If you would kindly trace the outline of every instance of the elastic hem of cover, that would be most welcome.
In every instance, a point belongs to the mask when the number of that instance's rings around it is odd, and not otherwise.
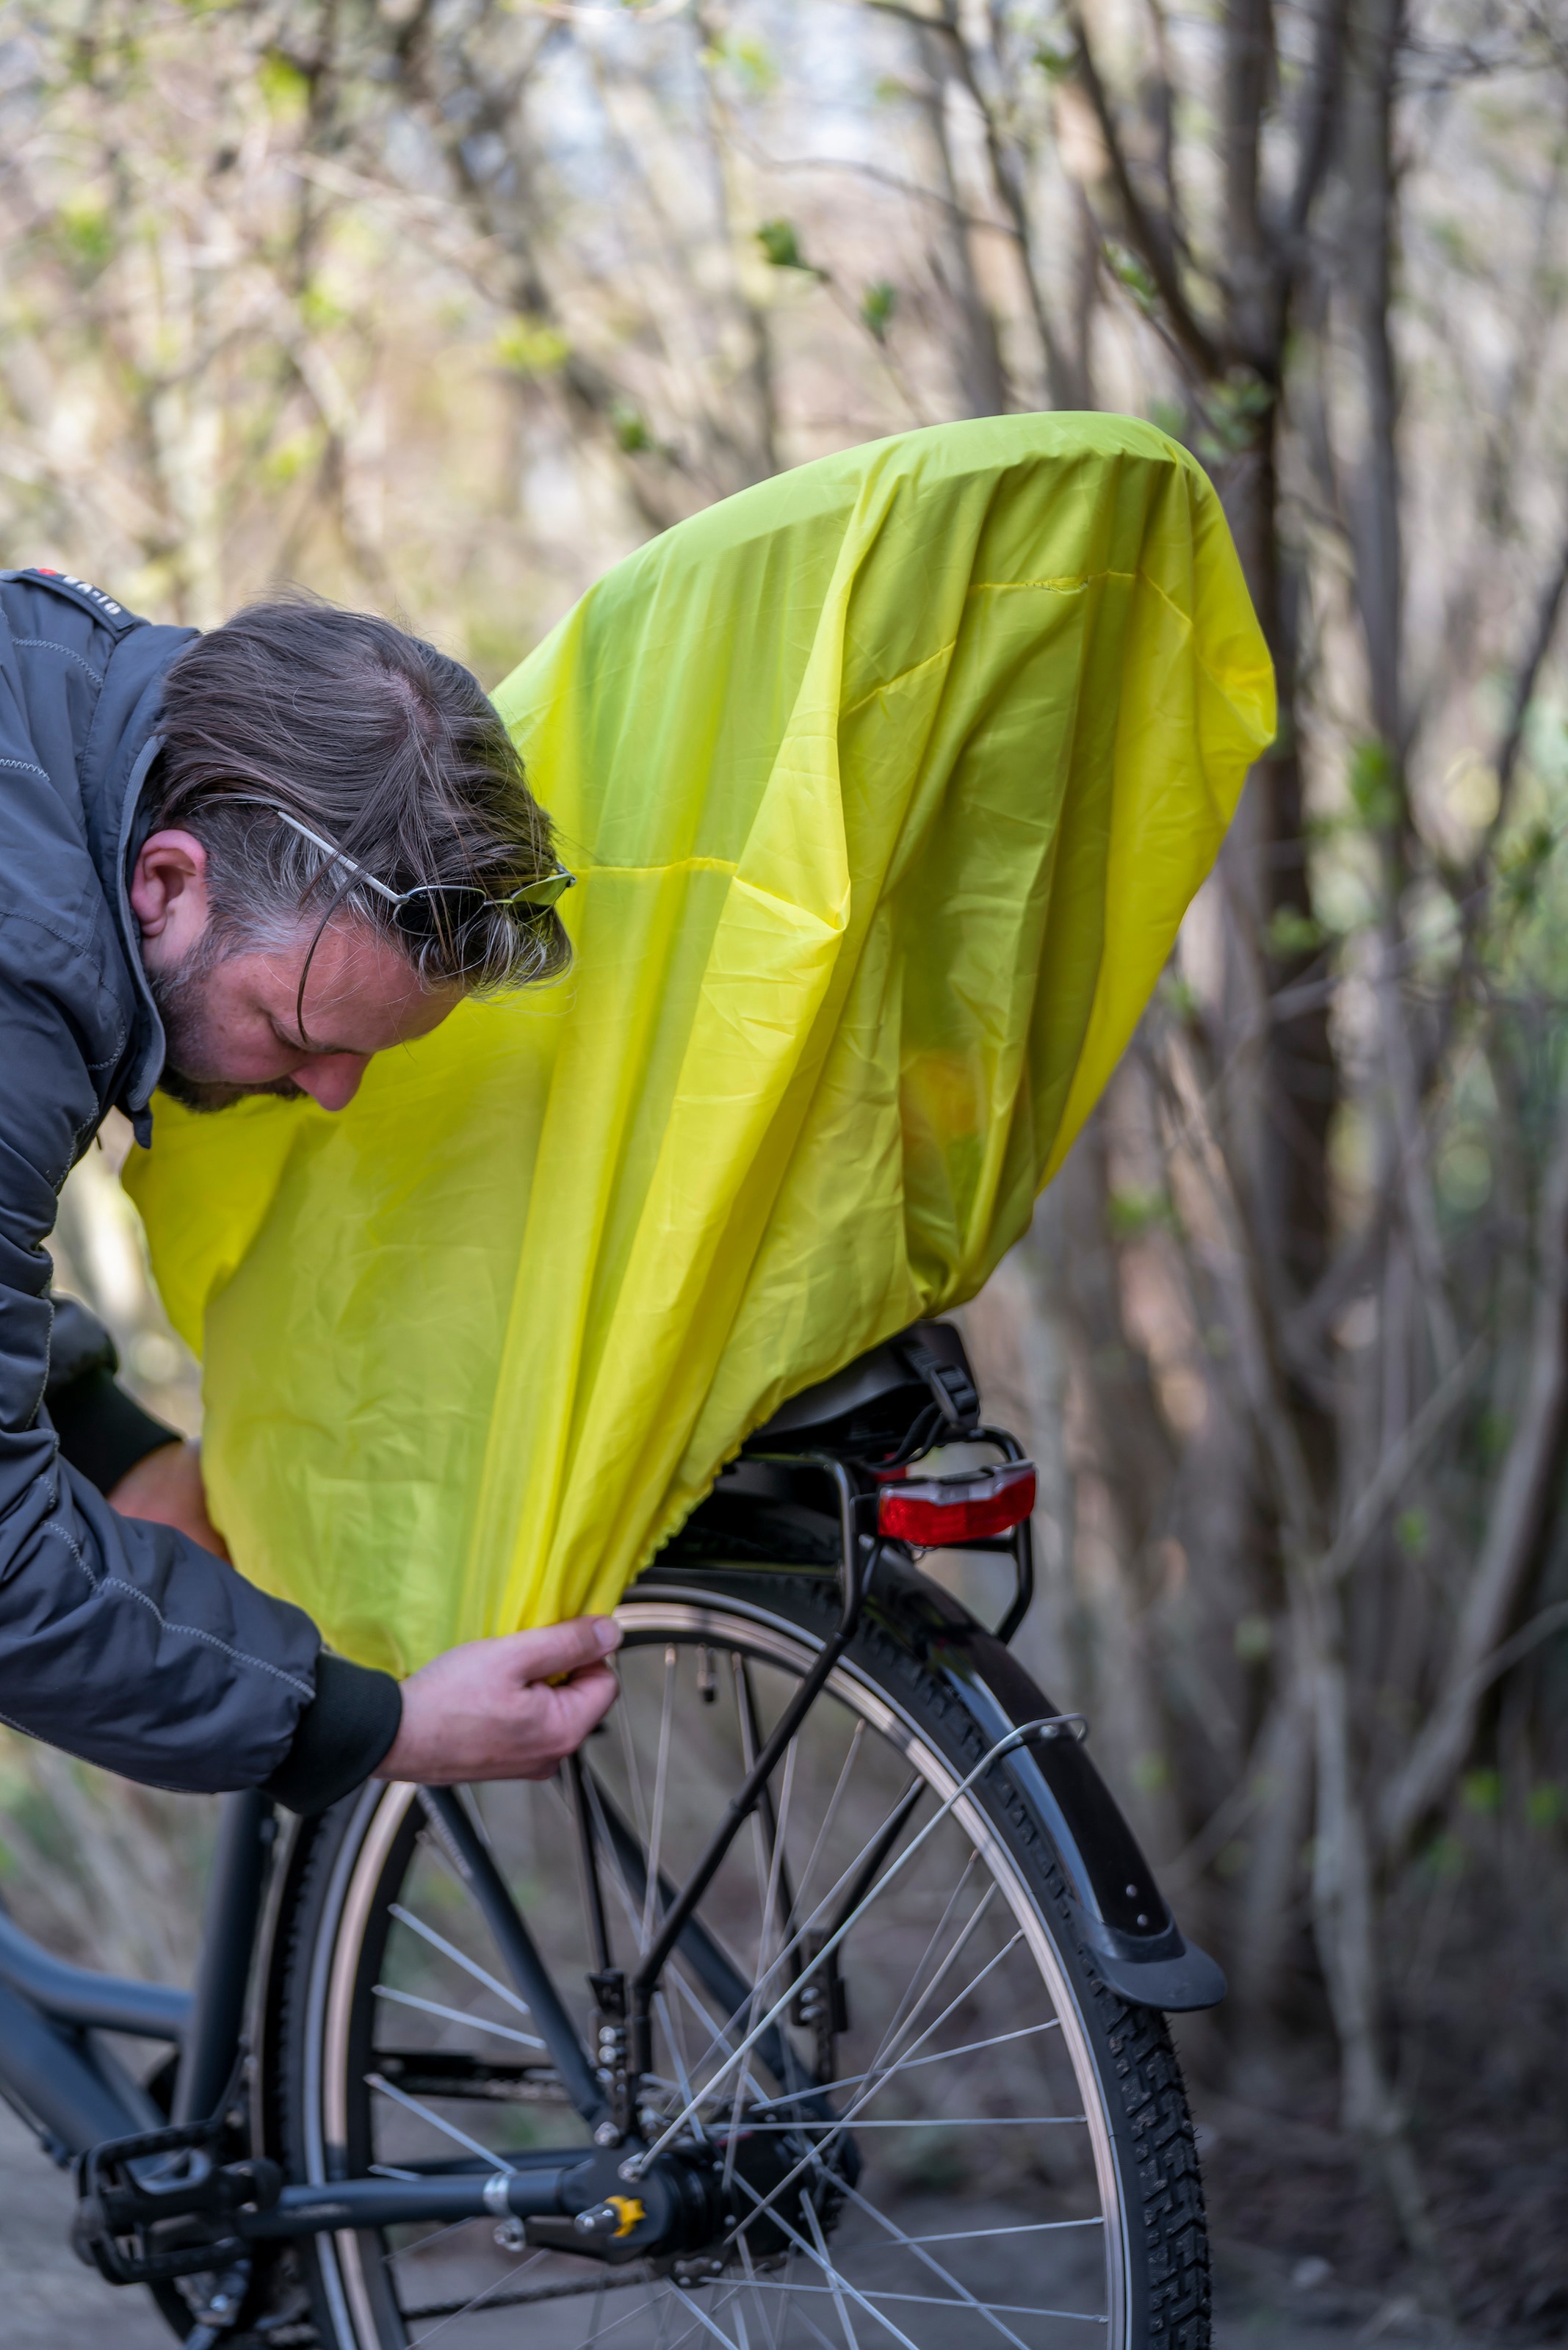
[[[400,1683],[388,1673],[361,1666],[324,1648],[316,1661],[316,1696],[302,1712],[288,1754],[264,1783],[261,1791],[300,1816],[311,1817],[324,1811],[365,1781],[389,1751],[401,1724],[402,1700]]]
[[[64,1386],[48,1390],[46,1402],[62,1457],[106,1498],[124,1475],[151,1452],[181,1440],[179,1432],[142,1409],[119,1384],[108,1366],[99,1365]]]

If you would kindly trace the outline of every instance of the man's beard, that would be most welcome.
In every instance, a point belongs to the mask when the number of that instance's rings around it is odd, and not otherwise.
[[[210,1031],[204,997],[205,984],[221,955],[213,955],[202,940],[170,970],[145,969],[149,988],[165,1031],[166,1058],[158,1083],[161,1089],[186,1108],[200,1113],[216,1112],[254,1096],[301,1099],[305,1091],[288,1077],[251,1085],[236,1084],[193,1075],[211,1056]]]

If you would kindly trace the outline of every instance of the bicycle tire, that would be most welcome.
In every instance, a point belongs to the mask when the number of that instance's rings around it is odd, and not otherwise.
[[[1200,2177],[1184,2087],[1163,2015],[1128,2006],[1106,1986],[1074,1922],[1053,1853],[1003,1762],[995,1765],[952,1813],[978,1853],[986,1840],[992,1871],[1054,2001],[1096,2152],[1106,2233],[1104,2337],[1113,2350],[1208,2350],[1209,2265]],[[412,1791],[372,1786],[318,1825],[275,1940],[270,2090],[290,2176],[321,2180],[367,2155],[343,2144],[369,2106],[348,2054],[365,2039],[391,1919],[421,1834]],[[833,1585],[807,1575],[710,1572],[659,1579],[656,1569],[629,1593],[620,1610],[628,1662],[664,1645],[667,1692],[677,1651],[751,1659],[760,1675],[796,1679],[810,1664],[836,1614]],[[974,1770],[988,1744],[958,1690],[924,1668],[869,1617],[857,1632],[828,1688],[846,1718],[887,1720],[892,1730],[874,1732],[912,1762],[938,1794]],[[421,2338],[393,2271],[413,2258],[377,2233],[313,2240],[302,2249],[317,2329],[328,2350],[400,2350]],[[512,2305],[486,2293],[466,2329],[489,2342],[476,2317]],[[1005,2317],[987,2322],[1015,2343],[1024,2338]],[[880,2339],[877,2323],[859,2320],[861,2339]],[[1079,2332],[1046,2331],[1041,2340],[1083,2339]],[[445,2339],[460,2350],[465,2329],[455,2324]]]

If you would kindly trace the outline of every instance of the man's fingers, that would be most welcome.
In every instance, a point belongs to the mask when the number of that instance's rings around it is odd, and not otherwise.
[[[605,1714],[618,1694],[618,1683],[614,1674],[602,1666],[583,1670],[551,1692],[558,1709],[564,1733],[571,1739],[565,1751],[570,1752]]]
[[[549,1715],[542,1740],[541,1769],[527,1775],[549,1775],[566,1756],[575,1752],[616,1700],[619,1685],[614,1674],[601,1666],[585,1669],[566,1681],[548,1689]]]
[[[507,1637],[508,1665],[524,1683],[550,1679],[596,1663],[619,1645],[620,1634],[612,1618],[586,1617]]]

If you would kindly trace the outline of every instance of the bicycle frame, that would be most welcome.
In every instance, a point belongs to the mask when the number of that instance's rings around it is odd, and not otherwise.
[[[840,1616],[683,1887],[660,1878],[660,1928],[630,1980],[609,1967],[607,1939],[597,1932],[600,2063],[596,2066],[470,1812],[452,1790],[420,1791],[428,1823],[471,1886],[516,1988],[533,2012],[558,2079],[596,2138],[596,2150],[516,2158],[511,2169],[287,2185],[265,2159],[223,2166],[218,2139],[241,2084],[250,1982],[266,1973],[265,1902],[280,1825],[269,1799],[255,1792],[226,1798],[206,1908],[202,1950],[192,1993],[96,1973],[53,1958],[0,1911],[0,2092],[28,2121],[55,2161],[81,2160],[81,2186],[100,2232],[88,2240],[106,2275],[124,2282],[181,2273],[181,2265],[114,2267],[115,2212],[135,2224],[192,2210],[219,2220],[229,2233],[212,2257],[232,2258],[260,2241],[346,2228],[509,2215],[549,2225],[602,2204],[619,2178],[634,2177],[650,2215],[677,2190],[634,2134],[638,2076],[649,2067],[649,2011],[662,1971],[678,1946],[700,1972],[721,1965],[694,1915],[702,1895],[743,1823],[769,1802],[772,1775],[870,1606],[881,1629],[955,1688],[984,1740],[978,1778],[1007,1756],[1010,1773],[1054,1850],[1077,1921],[1108,1983],[1131,2002],[1169,2009],[1210,2005],[1224,1992],[1219,1968],[1183,1939],[1116,1805],[1080,1744],[1004,1646],[1027,1606],[1033,1580],[1027,1523],[1012,1537],[968,1546],[1012,1553],[1016,1590],[996,1636],[876,1535],[876,1481],[829,1453],[776,1456],[828,1475],[838,1496]],[[163,2042],[180,2052],[172,2105],[167,2118],[102,2039],[110,2033]],[[828,1958],[893,1855],[897,1827],[818,1946],[802,1955],[786,1995],[751,2034],[774,2030],[786,2002]],[[590,1928],[603,1918],[595,1842],[628,1836],[626,1823],[590,1822],[582,1765],[571,1765]],[[700,1591],[703,1570],[654,1564],[639,1589]],[[711,1983],[739,2012],[753,1986]],[[976,1430],[1016,1459],[1011,1437]],[[602,2064],[607,2033],[619,2049],[613,2066]]]

